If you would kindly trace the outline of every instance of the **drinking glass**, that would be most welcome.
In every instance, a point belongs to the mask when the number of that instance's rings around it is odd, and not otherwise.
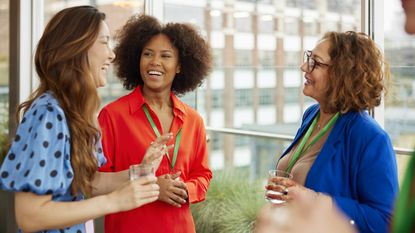
[[[294,178],[293,177],[293,175],[285,171],[281,170],[269,170],[268,175],[268,185],[279,185],[272,181],[272,179],[278,177],[282,177],[290,179]],[[274,199],[268,197],[267,194],[278,195],[284,195],[284,193],[272,190],[266,190],[265,197],[268,201],[274,204],[281,204],[286,202],[284,200]],[[280,185],[282,189],[287,188],[281,185]]]
[[[151,164],[136,164],[134,165],[130,165],[129,170],[129,176],[130,180],[134,180],[140,178],[138,177],[147,176],[155,176],[155,169],[153,165]]]

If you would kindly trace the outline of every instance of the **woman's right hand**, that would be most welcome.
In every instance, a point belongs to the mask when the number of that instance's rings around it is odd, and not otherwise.
[[[174,147],[174,145],[166,146],[167,142],[172,139],[173,135],[172,133],[167,133],[165,134],[164,134],[159,137],[153,142],[151,144],[146,151],[146,152],[142,161],[142,163],[146,164],[150,164],[151,162],[154,166],[156,171],[161,161],[162,161],[163,156],[166,152],[167,151]]]
[[[153,176],[144,176],[146,177],[141,177],[135,180],[132,180],[127,182],[119,188],[108,195],[110,205],[112,206],[110,208],[112,213],[130,210],[155,201],[158,199],[159,193],[159,187],[156,182],[157,178]]]

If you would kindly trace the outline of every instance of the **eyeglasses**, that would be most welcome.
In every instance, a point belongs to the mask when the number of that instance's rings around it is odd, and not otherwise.
[[[317,61],[312,57],[311,58],[312,52],[313,51],[307,50],[305,51],[304,52],[304,57],[303,59],[304,63],[307,63],[307,68],[306,72],[309,73],[313,72],[313,70],[317,67],[321,66],[325,66],[329,67],[329,64],[322,63]]]

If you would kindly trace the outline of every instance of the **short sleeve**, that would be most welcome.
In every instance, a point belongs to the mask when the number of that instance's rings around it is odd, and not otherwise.
[[[26,112],[17,130],[16,136],[6,157],[0,169],[0,182],[4,190],[15,191],[32,192],[39,195],[49,194],[58,195],[64,195],[71,185],[73,178],[73,171],[70,161],[70,139],[68,127],[62,110],[57,104],[45,103],[36,105],[36,100],[31,108]]]

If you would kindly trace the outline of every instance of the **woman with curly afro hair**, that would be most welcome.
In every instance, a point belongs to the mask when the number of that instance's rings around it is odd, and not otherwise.
[[[131,165],[141,163],[145,149],[158,135],[169,132],[173,135],[170,142],[174,147],[167,150],[166,155],[154,163],[157,179],[160,190],[158,201],[130,211],[109,215],[105,219],[105,229],[106,233],[121,232],[151,232],[196,232],[189,205],[204,200],[212,175],[208,162],[206,143],[206,135],[203,121],[197,112],[178,99],[177,95],[182,95],[197,88],[211,71],[212,61],[211,50],[208,44],[191,24],[175,23],[161,24],[156,18],[144,15],[136,15],[131,18],[117,35],[118,44],[115,49],[116,57],[114,62],[117,74],[126,89],[133,91],[108,105],[100,112],[99,121],[103,134],[103,148],[108,161],[101,171],[116,172],[126,169]]]
[[[394,201],[398,191],[397,169],[394,150],[388,135],[366,111],[381,104],[382,92],[386,90],[384,83],[389,79],[389,73],[382,54],[372,39],[364,33],[351,32],[328,32],[317,44],[313,50],[304,52],[304,62],[301,66],[305,79],[303,93],[319,102],[307,109],[304,114],[302,124],[293,142],[284,153],[278,162],[277,169],[289,172],[293,175],[293,179],[274,179],[276,185],[269,185],[267,189],[281,192],[285,195],[269,195],[268,198],[283,200],[294,203],[302,196],[308,196],[310,200],[325,199],[329,205],[337,206],[360,232],[387,232],[393,209]]]

